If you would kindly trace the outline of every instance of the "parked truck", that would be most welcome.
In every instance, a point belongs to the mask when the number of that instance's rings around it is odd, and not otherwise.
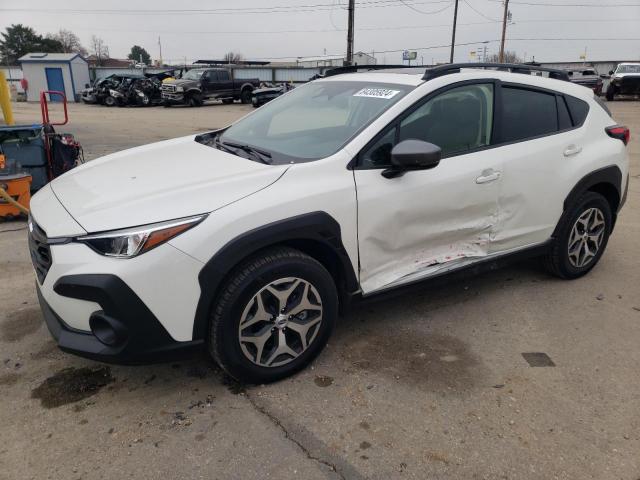
[[[261,85],[259,79],[233,79],[230,70],[222,68],[204,68],[188,70],[180,79],[165,81],[161,87],[163,106],[180,105],[201,106],[206,99],[220,99],[225,103],[231,103],[237,99],[246,104],[251,103],[253,90]]]

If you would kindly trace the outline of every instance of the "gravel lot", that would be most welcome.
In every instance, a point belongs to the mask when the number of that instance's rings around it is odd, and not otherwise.
[[[473,278],[456,279],[439,286],[419,287],[363,304],[343,318],[329,346],[311,367],[292,378],[270,386],[243,387],[229,382],[204,355],[176,363],[136,367],[107,366],[59,352],[42,321],[35,294],[34,279],[26,246],[25,221],[0,222],[0,479],[96,479],[131,478],[282,479],[640,479],[640,257],[637,252],[640,229],[640,102],[611,102],[616,121],[631,126],[631,183],[627,202],[601,263],[586,277],[569,283],[551,278],[533,262],[520,263]],[[71,131],[82,143],[89,159],[120,149],[222,126],[252,109],[243,105],[212,105],[201,108],[144,109],[70,105],[70,124],[58,131]],[[39,121],[38,105],[15,104],[15,115],[22,124]],[[522,353],[545,352],[556,366],[532,368]]]

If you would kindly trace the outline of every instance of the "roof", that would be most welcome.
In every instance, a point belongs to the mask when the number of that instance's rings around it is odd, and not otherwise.
[[[24,63],[30,63],[61,62],[65,63],[70,62],[77,57],[81,58],[82,60],[86,61],[80,54],[76,53],[53,53],[31,52],[19,58],[17,62]]]
[[[507,82],[511,82],[540,87],[565,93],[581,98],[593,96],[593,92],[575,83],[568,81],[533,75],[496,70],[467,68],[463,68],[458,72],[439,76],[425,81],[435,89],[454,83],[467,80],[498,79]],[[374,70],[358,73],[347,73],[324,78],[318,81],[352,81],[406,85],[416,87],[424,83],[425,67],[412,68],[402,69]]]

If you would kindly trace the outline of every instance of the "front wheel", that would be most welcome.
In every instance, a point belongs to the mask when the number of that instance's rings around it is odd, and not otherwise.
[[[611,85],[610,84],[606,91],[605,96],[607,100],[608,101],[612,101],[614,100],[615,92],[615,87],[614,87]]]
[[[300,370],[313,360],[325,346],[335,325],[338,313],[338,299],[336,287],[330,274],[319,262],[297,250],[283,247],[276,247],[255,255],[239,266],[231,275],[218,298],[211,316],[209,350],[216,361],[228,374],[240,381],[250,383],[268,383],[284,378]]]
[[[252,96],[252,92],[250,89],[246,88],[241,93],[241,103],[246,104],[252,103],[251,102]]]
[[[115,98],[111,96],[107,96],[104,100],[104,105],[108,107],[112,107],[116,105],[117,103],[116,99]]]
[[[544,260],[545,266],[552,274],[565,279],[575,279],[588,273],[597,263],[605,250],[612,227],[612,215],[611,208],[607,200],[600,194],[593,192],[586,192],[561,218],[556,237],[549,252]]]

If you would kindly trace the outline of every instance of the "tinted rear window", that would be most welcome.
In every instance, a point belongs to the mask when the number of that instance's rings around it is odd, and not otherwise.
[[[584,122],[589,111],[589,107],[587,103],[575,97],[567,95],[565,97],[573,122],[573,126],[577,127],[581,126]]]
[[[572,123],[566,103],[563,97],[557,95],[558,116],[559,130],[564,130],[572,128]]]
[[[510,87],[503,87],[502,92],[503,113],[501,142],[511,142],[544,135],[558,131],[558,118],[555,95],[542,92]]]

